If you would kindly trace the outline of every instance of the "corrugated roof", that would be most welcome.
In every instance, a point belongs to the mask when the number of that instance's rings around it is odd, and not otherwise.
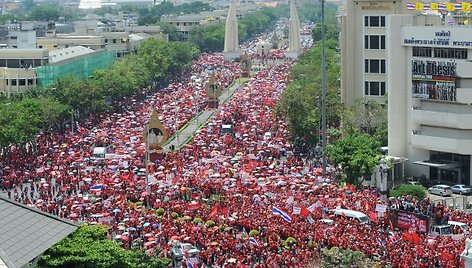
[[[76,224],[60,218],[23,205],[0,196],[0,252],[4,251],[4,257],[0,256],[9,268],[21,267],[27,264],[36,257],[44,252],[53,245],[58,242],[78,228]],[[8,265],[9,261],[13,265]]]
[[[69,59],[89,54],[95,52],[95,50],[81,46],[76,46],[72,47],[56,50],[49,53],[50,60],[49,63],[55,63]]]

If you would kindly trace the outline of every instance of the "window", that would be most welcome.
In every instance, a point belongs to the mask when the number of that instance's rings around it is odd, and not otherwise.
[[[468,53],[467,54],[467,49],[451,48],[434,48],[434,57],[437,58],[459,59],[467,59]]]
[[[113,39],[112,42],[114,44],[116,44],[116,39]]]
[[[381,59],[365,59],[365,73],[385,73],[385,60]]]
[[[432,55],[432,48],[430,47],[413,47],[413,57],[431,57]]]
[[[33,79],[29,79],[28,78],[27,83],[29,86],[33,85]]]
[[[26,80],[24,79],[19,79],[19,86],[25,86],[26,84]]]
[[[385,27],[385,16],[365,16],[364,19],[364,26],[367,27]]]
[[[364,87],[364,94],[367,96],[384,96],[386,92],[386,86],[385,82],[373,81],[366,81]]]
[[[18,85],[17,84],[17,80],[16,79],[12,79],[11,81],[11,85],[14,86]]]
[[[366,35],[364,39],[364,45],[365,49],[385,49],[385,36],[383,35]]]

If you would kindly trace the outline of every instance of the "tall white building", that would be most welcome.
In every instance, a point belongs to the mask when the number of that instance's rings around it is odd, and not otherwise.
[[[386,20],[386,69],[386,88],[388,92],[388,137],[389,155],[407,158],[406,166],[407,174],[419,176],[424,175],[431,180],[438,180],[442,182],[471,184],[472,150],[472,27],[468,25],[460,25],[441,22],[441,16],[408,15],[389,15]]]
[[[384,0],[347,0],[346,7],[342,9],[345,14],[340,14],[341,30],[340,34],[341,66],[341,98],[345,105],[349,107],[353,105],[355,100],[359,98],[369,98],[384,102],[387,90],[386,79],[387,70],[386,65],[387,44],[386,39],[387,15],[406,13],[406,1]]]

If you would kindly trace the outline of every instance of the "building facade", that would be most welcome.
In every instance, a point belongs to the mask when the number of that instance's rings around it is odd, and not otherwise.
[[[445,23],[439,15],[388,15],[386,22],[386,45],[389,49],[386,54],[387,64],[386,82],[388,93],[388,135],[389,155],[407,158],[406,168],[408,174],[418,176],[424,175],[428,180],[471,185],[472,148],[472,26]]]
[[[386,34],[387,21],[386,18],[389,14],[400,14],[406,12],[406,1],[385,0],[376,1],[366,0],[347,0],[346,7],[341,9],[340,20],[341,29],[339,41],[341,60],[341,98],[344,104],[349,107],[353,105],[356,99],[364,98],[374,99],[381,102],[385,102],[385,96],[387,91],[386,78],[386,53],[387,49]]]

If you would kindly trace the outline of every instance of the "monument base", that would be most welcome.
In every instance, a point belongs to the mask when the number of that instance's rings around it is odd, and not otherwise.
[[[285,56],[288,58],[293,59],[297,59],[300,54],[300,52],[285,52]]]
[[[210,108],[214,109],[218,108],[219,104],[219,99],[209,99],[207,103],[208,104],[207,107]]]
[[[240,57],[241,56],[241,52],[237,51],[225,51],[223,52],[224,58],[224,59],[228,61],[232,61]]]

